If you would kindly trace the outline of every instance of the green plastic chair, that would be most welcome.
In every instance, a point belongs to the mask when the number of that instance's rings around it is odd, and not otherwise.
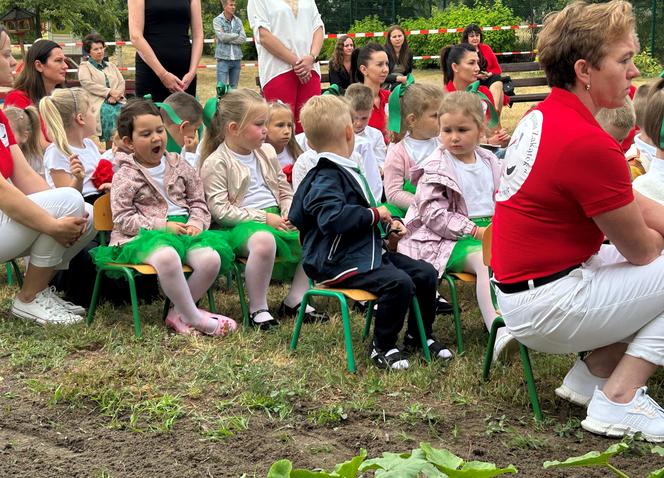
[[[523,368],[524,378],[536,421],[541,422],[543,417],[539,402],[528,348],[519,342],[519,352]],[[505,326],[504,320],[500,315],[494,319],[492,324],[484,358],[483,371],[482,379],[484,381],[488,379],[490,373],[497,332],[499,328]],[[483,261],[489,268],[491,259],[491,245],[492,229],[490,225],[485,231],[482,243],[483,249]],[[495,296],[494,286],[492,282],[491,296],[494,302],[494,306],[497,311]]]
[[[457,346],[457,353],[460,355],[464,353],[463,339],[462,334],[460,309],[456,284],[457,281],[468,283],[476,283],[476,276],[473,274],[462,272],[457,273],[451,272],[449,273],[445,272],[441,278],[441,282],[444,280],[448,284],[450,292],[450,303],[453,308],[453,318],[454,322]]]
[[[6,272],[8,285],[13,285],[15,280],[19,287],[23,287],[23,276],[19,266],[15,259],[5,263]]]
[[[347,367],[350,373],[356,373],[356,365],[354,356],[348,304],[346,299],[349,298],[356,301],[366,301],[365,323],[362,338],[366,339],[369,333],[373,314],[373,306],[378,297],[371,293],[360,289],[338,289],[322,287],[318,287],[311,285],[309,290],[304,294],[295,324],[292,338],[288,349],[292,351],[296,349],[308,302],[310,297],[330,297],[335,299],[340,303],[347,360]],[[416,297],[413,297],[411,306],[416,318],[424,359],[429,363],[431,359],[423,324],[419,304]]]
[[[91,300],[86,322],[90,326],[93,321],[98,302],[99,291],[103,275],[109,272],[121,272],[129,284],[132,313],[136,337],[141,337],[141,326],[135,282],[136,275],[156,275],[156,270],[148,264],[138,264],[107,263],[102,265],[96,265],[97,272]],[[100,244],[107,244],[106,233],[112,230],[113,226],[110,204],[110,194],[106,194],[95,201],[93,215],[94,227],[99,232]],[[212,289],[208,289],[207,295],[211,311],[216,311]],[[165,317],[171,302],[166,297],[163,316]],[[189,274],[193,271],[188,265],[183,265],[184,274]]]

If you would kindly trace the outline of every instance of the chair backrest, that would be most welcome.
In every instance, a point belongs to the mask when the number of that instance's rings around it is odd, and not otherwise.
[[[112,215],[110,201],[110,194],[105,194],[94,202],[93,211],[93,218],[94,226],[97,231],[111,231],[113,227]]]
[[[482,243],[483,263],[488,267],[490,267],[491,259],[491,251],[492,229],[491,223],[486,229],[483,236]]]

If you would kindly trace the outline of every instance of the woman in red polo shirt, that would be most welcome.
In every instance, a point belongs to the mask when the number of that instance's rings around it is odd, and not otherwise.
[[[440,61],[444,84],[447,91],[464,91],[472,84],[477,81],[480,73],[479,56],[474,46],[465,43],[444,47],[440,53]],[[498,118],[498,123],[487,129],[487,142],[491,144],[498,144],[504,147],[508,144],[510,137],[506,130],[501,127]],[[488,123],[491,118],[491,109],[495,110],[495,104],[493,95],[487,87],[480,84],[476,92],[483,94],[484,108]]]
[[[74,188],[49,189],[43,178],[29,166],[15,140],[6,116],[0,110],[0,238],[0,263],[20,257],[30,255],[30,263],[26,273],[23,286],[13,301],[12,314],[20,318],[35,321],[40,324],[49,323],[69,324],[83,320],[84,309],[59,298],[48,285],[56,269],[66,269],[70,259],[94,237],[95,232],[88,220],[82,196]],[[0,27],[0,86],[12,86],[12,72],[17,64],[11,53],[11,41],[5,30]]]
[[[639,431],[647,441],[664,441],[664,411],[646,392],[645,383],[664,361],[664,208],[633,191],[623,153],[617,143],[593,119],[599,108],[620,108],[638,71],[632,57],[638,52],[633,11],[628,1],[615,0],[600,4],[572,3],[560,12],[548,17],[538,39],[539,60],[552,87],[551,94],[519,122],[507,151],[493,218],[492,266],[497,280],[497,299],[508,329],[517,340],[536,350],[551,353],[592,352],[576,362],[555,394],[588,408],[582,427],[591,432],[611,436],[633,435]],[[612,244],[603,245],[606,236]]]

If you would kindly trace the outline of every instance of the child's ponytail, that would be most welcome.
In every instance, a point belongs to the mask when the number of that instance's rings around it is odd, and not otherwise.
[[[74,120],[77,114],[88,112],[89,104],[89,98],[86,92],[81,88],[63,88],[54,90],[52,94],[41,99],[39,103],[39,111],[46,125],[49,136],[55,145],[67,156],[71,155],[72,151],[69,145],[66,132],[74,123]]]
[[[240,129],[244,128],[252,113],[257,106],[266,106],[266,101],[255,91],[245,88],[232,90],[220,98],[215,112],[210,123],[207,127],[204,137],[200,163],[199,167],[201,167],[206,159],[224,142],[227,127],[229,123],[234,122],[238,124]]]
[[[29,164],[34,170],[39,172],[43,171],[43,149],[40,142],[40,120],[38,110],[33,106],[29,106],[24,109],[13,107],[6,107],[5,113],[9,121],[15,136],[26,136],[27,140],[22,144],[20,144],[20,148]]]

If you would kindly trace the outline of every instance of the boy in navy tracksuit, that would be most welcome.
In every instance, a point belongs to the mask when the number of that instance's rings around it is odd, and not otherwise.
[[[409,363],[396,344],[413,296],[417,295],[430,351],[434,357],[449,358],[452,354],[432,337],[432,326],[435,314],[437,274],[433,266],[398,253],[384,251],[379,222],[400,237],[407,231],[401,222],[393,220],[385,206],[377,207],[370,188],[359,167],[360,161],[353,159],[354,135],[349,107],[342,99],[329,95],[311,98],[301,111],[301,119],[308,141],[318,153],[318,165],[306,175],[295,194],[289,214],[289,221],[299,229],[303,250],[303,267],[308,276],[319,284],[336,287],[363,289],[379,297],[375,319],[374,334],[371,358],[381,368],[408,369]],[[405,347],[417,347],[419,343],[416,321],[411,313],[404,342]]]

